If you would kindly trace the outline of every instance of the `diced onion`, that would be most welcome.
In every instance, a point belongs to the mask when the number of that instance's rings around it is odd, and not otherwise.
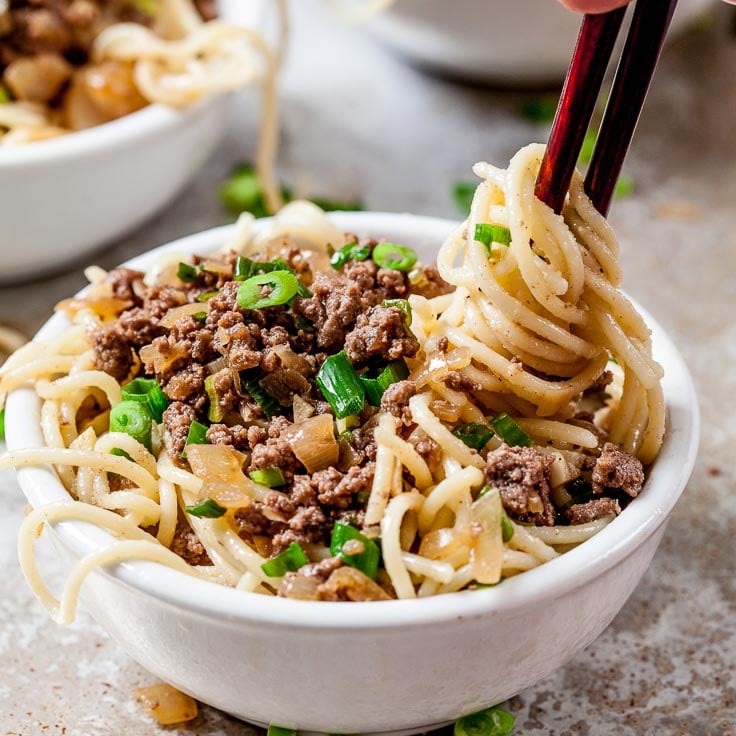
[[[469,365],[471,361],[471,354],[469,349],[465,347],[458,347],[445,354],[437,353],[429,355],[426,361],[412,371],[409,380],[414,382],[419,389],[430,382],[442,381],[451,371],[459,370]]]
[[[308,419],[314,415],[315,409],[313,405],[301,397],[297,393],[293,397],[293,411],[294,423],[299,423]]]
[[[333,420],[331,414],[321,414],[289,427],[280,434],[290,445],[296,457],[307,469],[310,474],[337,464],[339,456],[339,447],[334,435]]]
[[[468,562],[470,554],[469,544],[471,539],[468,534],[457,528],[440,528],[423,536],[418,555],[433,560],[439,560],[450,563],[454,567],[460,567]]]
[[[504,549],[501,522],[503,509],[499,493],[495,488],[480,497],[471,507],[471,521],[475,529],[479,527],[480,531],[471,550],[471,561],[474,579],[478,582],[484,584],[494,584],[500,581],[503,562],[503,553]]]
[[[217,359],[205,365],[205,367],[209,374],[214,374],[228,367],[226,357],[222,356]]]
[[[160,325],[166,328],[170,328],[181,318],[201,313],[208,313],[210,304],[206,303],[195,302],[182,305],[169,310],[160,321]]]
[[[253,483],[243,472],[242,467],[247,457],[230,447],[224,445],[192,444],[187,446],[187,458],[194,474],[204,481],[200,494],[201,498],[209,497],[226,509],[247,507],[252,500],[260,495],[256,491]]]
[[[190,721],[197,717],[198,710],[197,703],[194,699],[165,683],[134,690],[134,696],[148,714],[152,716],[162,725],[171,725]]]

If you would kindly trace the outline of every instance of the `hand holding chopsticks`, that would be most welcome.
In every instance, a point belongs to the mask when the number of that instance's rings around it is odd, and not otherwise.
[[[615,76],[585,181],[585,188],[595,207],[603,214],[607,214],[612,196],[642,108],[677,0],[638,0],[624,48]],[[625,12],[624,6],[602,14],[585,16],[557,109],[545,155],[540,168],[535,191],[537,197],[558,212],[562,210],[571,179]]]

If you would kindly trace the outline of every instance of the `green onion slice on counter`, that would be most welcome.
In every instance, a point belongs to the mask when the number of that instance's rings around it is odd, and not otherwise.
[[[527,433],[521,428],[519,424],[506,413],[501,413],[490,421],[490,426],[505,442],[511,446],[523,446],[527,447],[532,446],[533,442]]]
[[[469,213],[474,195],[477,187],[477,182],[469,181],[456,181],[452,187],[452,199],[459,213],[465,216]]]
[[[264,573],[270,577],[281,577],[287,572],[295,572],[308,563],[309,561],[304,551],[298,542],[292,542],[287,549],[274,558],[268,561],[261,566]]]
[[[190,515],[202,518],[219,518],[226,513],[226,509],[221,506],[214,500],[208,497],[207,499],[192,505],[185,506],[185,511]]]
[[[508,712],[498,707],[493,707],[460,719],[455,723],[454,736],[508,736],[512,733],[515,723],[515,718]]]
[[[364,389],[367,400],[373,406],[379,406],[384,392],[391,385],[407,378],[409,374],[406,364],[402,361],[395,361],[386,366],[377,378],[371,378],[366,374],[360,374],[359,380]]]
[[[269,724],[266,736],[296,736],[297,732],[295,729],[293,729],[277,726],[273,724]]]
[[[470,448],[480,451],[493,436],[493,432],[487,425],[480,423],[467,423],[457,427],[451,432],[454,436],[460,439]]]
[[[484,223],[480,223],[476,225],[474,237],[476,241],[480,242],[490,249],[492,243],[497,243],[505,246],[509,246],[511,242],[511,233],[509,228],[499,225]]]
[[[387,242],[377,244],[373,250],[372,255],[373,261],[381,268],[385,268],[405,272],[410,271],[417,261],[417,255],[414,250],[409,247]]]
[[[316,377],[316,381],[322,393],[339,419],[362,412],[365,401],[365,390],[363,384],[357,375],[345,352],[342,351],[325,359]]]
[[[142,444],[151,451],[151,433],[153,418],[151,413],[146,404],[136,401],[121,401],[111,409],[109,420],[111,432],[122,432],[128,434]]]
[[[282,486],[287,482],[281,469],[277,467],[273,467],[249,472],[249,476],[255,483],[272,488]]]
[[[289,271],[279,270],[250,277],[241,284],[236,296],[237,303],[243,310],[253,310],[283,305],[296,296],[299,288],[299,282],[296,276]],[[271,289],[270,293],[264,296],[262,292],[263,286]]]
[[[148,408],[156,422],[160,423],[162,421],[164,412],[169,405],[168,399],[158,384],[155,379],[137,378],[122,386],[122,396],[125,401],[136,401],[145,404]]]
[[[330,548],[331,554],[342,559],[344,563],[356,568],[372,579],[376,578],[381,555],[380,550],[376,542],[367,538],[351,525],[342,523],[336,521],[333,530]]]

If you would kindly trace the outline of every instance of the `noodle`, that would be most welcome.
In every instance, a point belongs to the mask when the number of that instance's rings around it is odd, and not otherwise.
[[[516,575],[550,561],[602,530],[621,509],[595,474],[608,440],[646,464],[657,456],[664,431],[664,404],[659,380],[663,372],[651,355],[649,331],[619,288],[618,246],[608,224],[591,208],[576,174],[561,217],[533,197],[534,181],[544,148],[530,145],[515,156],[506,171],[481,163],[474,169],[482,177],[468,218],[439,249],[438,270],[455,291],[434,296],[410,295],[411,326],[420,348],[404,362],[410,391],[395,412],[367,407],[333,425],[334,433],[369,432],[375,448],[369,464],[355,448],[340,456],[341,472],[322,464],[320,473],[332,474],[331,489],[321,480],[313,494],[330,494],[339,481],[369,477],[360,507],[351,506],[347,514],[361,513],[362,536],[349,540],[364,555],[380,534],[382,569],[355,596],[412,598],[456,591]],[[134,437],[109,430],[109,415],[121,398],[121,383],[96,368],[86,334],[109,321],[101,306],[110,288],[104,273],[90,272],[96,286],[70,310],[76,324],[47,342],[24,346],[0,371],[0,396],[31,381],[42,401],[41,421],[46,447],[13,451],[0,458],[0,468],[52,464],[74,500],[34,511],[21,529],[21,566],[34,591],[58,620],[69,621],[83,578],[93,567],[128,559],[150,559],[248,593],[271,594],[294,588],[296,597],[314,597],[315,580],[289,568],[270,567],[271,541],[263,531],[245,531],[235,523],[237,511],[254,508],[277,526],[296,502],[284,474],[271,490],[264,478],[242,473],[245,455],[227,444],[210,448],[221,462],[206,474],[190,455],[191,467],[171,457],[172,438],[166,424],[154,423],[149,450]],[[33,557],[33,539],[40,523],[77,518],[108,528],[124,540],[79,562],[60,604],[51,596],[39,578]],[[299,244],[319,263],[347,241],[314,205],[297,201],[284,208],[265,231],[255,232],[251,216],[242,216],[228,245],[245,258]],[[193,534],[212,565],[189,565],[171,551],[182,533]],[[336,564],[324,538],[309,538],[301,550],[314,566]],[[177,260],[167,256],[146,277],[146,285],[172,284]],[[195,319],[198,295],[159,318],[162,324]],[[488,226],[509,227],[509,245],[474,239]],[[324,419],[305,398],[290,428]],[[215,519],[192,511],[206,499],[224,503]],[[203,262],[212,275],[225,268],[222,252]],[[634,457],[629,457],[629,473],[638,478],[635,496],[645,477]],[[228,374],[224,355],[208,363],[214,375]],[[304,359],[287,347],[278,354],[298,368]],[[520,473],[499,479],[493,474],[507,461]],[[518,477],[536,478],[519,501]],[[573,497],[575,482],[589,485],[589,496]],[[482,430],[477,445],[462,432]],[[205,322],[220,307],[201,307]],[[606,389],[606,368],[614,382]]]

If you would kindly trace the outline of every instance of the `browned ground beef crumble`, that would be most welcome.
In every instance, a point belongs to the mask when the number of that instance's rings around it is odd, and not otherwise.
[[[95,328],[90,335],[97,366],[122,381],[138,375],[154,376],[171,402],[163,416],[167,450],[175,463],[186,466],[181,456],[193,420],[208,424],[207,441],[231,447],[245,454],[244,472],[274,468],[282,470],[286,485],[233,514],[240,536],[266,555],[277,555],[293,542],[328,544],[335,520],[361,527],[375,469],[376,446],[372,433],[379,409],[366,404],[357,426],[338,438],[350,460],[329,468],[311,473],[300,463],[284,433],[293,425],[292,405],[295,394],[310,404],[314,414],[333,413],[313,379],[327,357],[344,349],[354,366],[373,370],[416,354],[420,347],[399,307],[381,305],[386,299],[403,299],[413,292],[433,296],[450,290],[432,266],[412,275],[377,267],[373,260],[349,261],[341,268],[313,273],[311,261],[295,248],[285,249],[282,257],[312,295],[295,297],[288,305],[243,311],[235,300],[241,281],[232,281],[236,255],[226,256],[224,273],[199,270],[191,283],[146,287],[140,272],[117,268],[106,277],[114,295],[127,305],[116,320]],[[644,478],[641,462],[607,441],[598,454],[591,453],[582,474],[589,493],[564,507],[556,507],[551,496],[550,470],[553,459],[534,448],[502,446],[488,454],[485,470],[487,483],[499,489],[506,512],[517,521],[536,524],[582,523],[620,512],[622,503],[640,492]],[[326,600],[357,600],[370,592],[360,589],[348,571],[335,574],[341,565],[340,560],[324,560],[285,576],[284,589],[305,589]],[[400,433],[411,442],[434,470],[442,459],[437,442],[417,431],[407,406],[417,387],[408,379],[392,384],[383,395],[380,408],[401,419]],[[172,549],[191,564],[209,564],[208,556],[183,517],[178,524]],[[214,291],[206,317],[184,316],[166,330],[159,322],[172,308],[196,301],[200,294]],[[244,376],[257,377],[258,385],[275,401],[279,411],[269,418],[243,385]],[[204,386],[210,373],[221,420],[211,423],[207,418],[212,401]],[[480,388],[453,372],[445,381],[451,389],[472,392]],[[590,429],[592,416],[579,414],[575,422]],[[603,392],[610,378],[604,377],[598,389]],[[192,263],[206,265],[206,259],[194,258]],[[373,247],[377,241],[361,241]],[[447,341],[438,348],[447,351]]]

